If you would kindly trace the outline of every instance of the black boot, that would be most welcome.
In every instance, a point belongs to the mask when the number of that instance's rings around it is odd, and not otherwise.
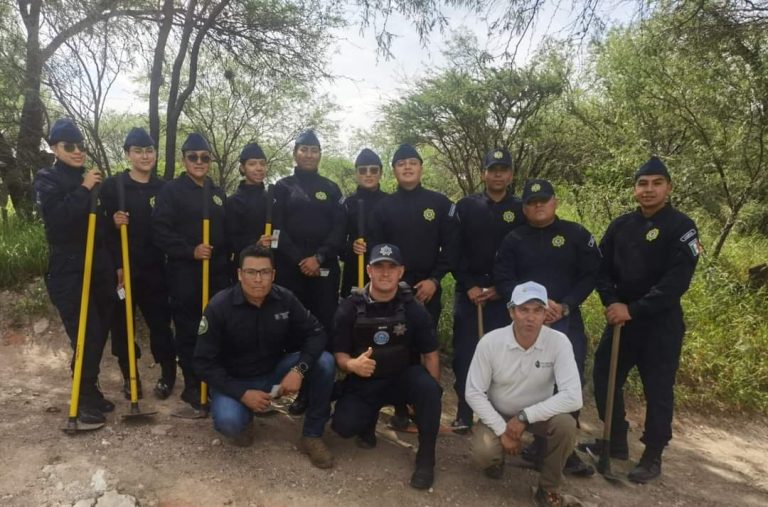
[[[629,453],[627,433],[622,433],[611,436],[610,447],[610,457],[614,459],[627,460],[629,459]],[[594,440],[596,441],[581,443],[577,445],[578,450],[588,453],[594,456],[600,456],[602,451],[602,440]]]
[[[192,373],[183,371],[184,376],[185,386],[180,396],[182,400],[192,406],[196,410],[201,410],[201,395],[200,380]]]
[[[154,388],[154,393],[157,398],[163,400],[169,397],[174,387],[176,379],[177,369],[175,360],[168,361],[160,362],[161,370],[161,376],[158,380]]]
[[[392,428],[398,431],[403,431],[407,430],[410,424],[410,418],[407,406],[405,405],[395,405],[394,410],[394,415],[390,419],[390,424]]]
[[[119,365],[123,378],[123,393],[126,400],[131,400],[130,375],[130,368],[127,362],[118,361]],[[139,376],[138,367],[136,370],[137,392],[138,399],[142,399],[143,395],[141,383]]]
[[[637,483],[644,484],[660,476],[661,472],[661,457],[663,449],[646,446],[639,463],[627,476],[630,481]]]
[[[83,379],[81,382],[79,407],[77,408],[94,409],[102,413],[108,413],[114,411],[115,404],[105,398],[99,388],[96,380],[89,380]]]
[[[296,416],[303,414],[307,410],[308,404],[308,400],[307,387],[303,383],[295,399],[288,409],[289,414]]]

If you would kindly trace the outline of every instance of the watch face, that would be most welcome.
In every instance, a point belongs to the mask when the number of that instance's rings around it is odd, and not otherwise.
[[[304,373],[308,371],[309,367],[306,363],[302,362],[301,362],[297,364],[297,366],[302,373]]]

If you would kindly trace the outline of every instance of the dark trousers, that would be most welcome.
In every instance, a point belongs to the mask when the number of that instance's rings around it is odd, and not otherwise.
[[[553,323],[548,325],[552,329],[562,332],[568,337],[572,345],[575,358],[582,386],[584,385],[584,373],[587,350],[587,339],[582,316],[579,308],[577,307],[572,309],[568,315]]]
[[[100,364],[116,299],[116,275],[109,260],[106,250],[97,250],[94,254],[94,263],[92,271],[83,357],[81,388],[82,401],[86,402],[94,396],[100,370]],[[74,352],[76,348],[80,314],[80,307],[83,277],[83,261],[81,255],[54,255],[49,257],[49,269],[45,276],[45,282],[50,299],[57,309]],[[74,370],[75,353],[73,353],[71,365]]]
[[[478,307],[470,301],[463,289],[458,289],[455,295],[454,302],[453,340],[453,361],[452,365],[455,377],[454,388],[458,396],[457,416],[471,425],[473,417],[473,412],[470,406],[466,403],[464,394],[468,372],[479,339],[478,334]],[[511,321],[504,301],[501,299],[483,304],[483,321],[485,333],[509,325]]]
[[[332,429],[343,438],[348,438],[374,430],[381,409],[384,405],[413,405],[415,410],[415,421],[419,431],[419,447],[417,455],[417,465],[434,466],[435,460],[435,446],[440,423],[442,389],[436,381],[422,365],[412,365],[395,377],[384,379],[361,379],[351,375],[346,378],[342,385],[342,394],[336,403],[331,425]]]
[[[150,347],[155,363],[174,362],[176,355],[171,327],[171,311],[164,270],[160,267],[153,269],[138,270],[132,273],[132,295],[134,316],[138,306],[149,328]],[[113,316],[111,327],[112,353],[121,364],[128,364],[128,355],[125,301],[120,301],[116,306]],[[141,350],[137,342],[135,348],[137,359],[141,357]]]
[[[644,432],[641,440],[649,447],[663,449],[672,438],[672,423],[674,404],[674,387],[685,329],[681,311],[677,309],[648,318],[628,321],[622,328],[616,379],[616,386],[612,424],[612,438],[625,438],[628,427],[624,405],[623,388],[630,370],[636,365],[642,381],[647,405]],[[596,351],[593,375],[596,403],[600,418],[604,421],[612,337],[612,328],[607,326]]]
[[[328,276],[310,277],[303,275],[298,267],[285,260],[278,257],[276,269],[276,283],[292,291],[304,306],[321,322],[327,333],[331,333],[333,325],[333,318],[338,305],[338,292],[340,273],[339,266],[335,259],[322,265],[321,269],[328,270]]]

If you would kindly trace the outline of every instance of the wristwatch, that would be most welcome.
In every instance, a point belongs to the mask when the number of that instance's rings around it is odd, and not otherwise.
[[[568,304],[562,303],[561,306],[562,312],[562,316],[566,317],[567,316],[568,316],[570,312],[570,308]]]
[[[293,371],[299,373],[303,378],[309,370],[309,365],[303,361],[298,363],[290,369]]]
[[[516,416],[517,420],[521,422],[527,426],[529,422],[527,415],[524,410],[521,410]]]

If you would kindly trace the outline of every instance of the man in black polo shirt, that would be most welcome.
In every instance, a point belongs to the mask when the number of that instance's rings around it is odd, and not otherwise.
[[[326,334],[321,324],[290,291],[273,284],[275,272],[271,251],[261,246],[248,246],[240,254],[238,274],[239,283],[218,293],[209,303],[200,322],[194,357],[197,374],[211,386],[212,398],[211,411],[215,429],[226,436],[236,445],[247,445],[251,443],[253,412],[267,410],[273,397],[299,392],[304,378],[308,380],[308,404],[299,449],[309,455],[312,464],[320,468],[333,467],[333,457],[321,439],[325,425],[330,416],[330,398],[335,375],[334,358],[325,350]]]

